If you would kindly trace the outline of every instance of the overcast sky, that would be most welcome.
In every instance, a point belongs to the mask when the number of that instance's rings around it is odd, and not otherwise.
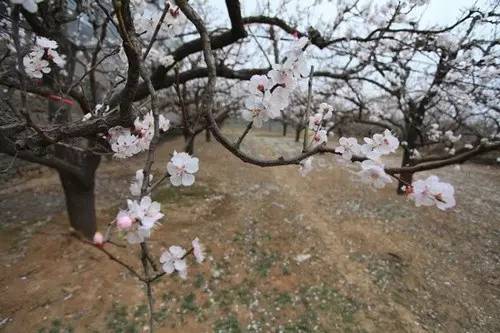
[[[460,14],[462,9],[469,7],[477,1],[475,0],[431,0],[427,8],[423,17],[423,23],[432,24],[441,24],[446,25],[446,24],[454,21]],[[244,14],[249,15],[254,14],[257,7],[257,3],[265,3],[268,1],[242,0],[241,2],[244,9]],[[328,16],[328,12],[336,5],[336,0],[332,1],[324,0],[323,2],[321,11],[325,18]],[[219,9],[225,11],[225,0],[209,0],[210,4]],[[312,4],[315,0],[297,0],[292,2],[300,3],[305,5],[308,4]],[[271,3],[279,4],[282,1],[276,0],[271,0]],[[373,3],[383,3],[383,0],[373,0]],[[479,3],[484,3],[489,0],[478,0]]]

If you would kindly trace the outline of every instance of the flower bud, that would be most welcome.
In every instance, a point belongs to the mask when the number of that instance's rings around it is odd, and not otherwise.
[[[102,246],[104,243],[104,237],[100,232],[96,232],[93,238],[93,240],[94,244],[98,246]]]
[[[133,222],[133,221],[128,214],[119,214],[119,216],[117,218],[117,227],[122,230],[126,230],[130,228],[132,226]]]

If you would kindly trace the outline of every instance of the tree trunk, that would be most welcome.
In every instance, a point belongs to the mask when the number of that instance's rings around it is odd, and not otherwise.
[[[186,152],[191,155],[195,154],[194,153],[194,149],[195,135],[193,134],[186,138],[185,137],[186,148]]]
[[[91,184],[83,184],[77,179],[73,175],[62,172],[59,172],[60,179],[64,190],[67,210],[71,226],[76,230],[80,231],[84,236],[90,239],[93,237],[96,231],[95,197],[94,190],[94,182],[92,178]]]
[[[92,239],[96,231],[95,194],[95,173],[100,161],[100,157],[86,152],[73,149],[69,147],[57,145],[56,150],[56,155],[81,170],[81,174],[77,175],[73,173],[63,170],[58,170],[59,175],[65,196],[67,210],[71,226],[76,230],[80,232],[87,238]]]
[[[205,138],[206,142],[211,142],[211,134],[209,129],[206,129],[205,132]]]
[[[282,126],[282,135],[285,136],[287,135],[287,131],[288,123],[284,122],[282,124],[283,128]]]
[[[295,132],[295,142],[299,142],[300,140],[300,135],[302,131],[301,127],[296,127]]]
[[[397,193],[400,194],[405,194],[405,186],[412,183],[413,173],[405,172],[404,172],[399,175],[400,179],[398,182]],[[402,167],[409,166],[412,164],[411,157],[411,153],[409,149],[405,148],[404,153],[403,151],[403,156],[401,165]]]
[[[400,174],[400,179],[402,179],[398,182],[398,186],[397,193],[400,194],[405,194],[405,188],[407,185],[412,183],[413,173],[405,172],[404,172]]]

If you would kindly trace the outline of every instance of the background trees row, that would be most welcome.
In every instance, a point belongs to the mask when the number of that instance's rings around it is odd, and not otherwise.
[[[212,7],[209,1],[192,3],[203,18],[209,33],[217,80],[213,95],[214,111],[209,113],[203,100],[210,72],[203,60],[203,40],[190,22],[171,4],[160,1],[47,1],[39,2],[35,13],[9,2],[0,2],[1,26],[0,83],[2,87],[0,113],[0,152],[56,169],[61,179],[72,226],[91,238],[96,230],[95,219],[94,177],[102,156],[110,154],[109,144],[105,137],[109,128],[116,126],[131,127],[135,118],[149,112],[150,82],[158,96],[159,109],[172,121],[173,127],[186,139],[186,151],[193,153],[195,137],[205,131],[243,161],[261,166],[297,164],[307,156],[328,152],[331,148],[323,147],[289,159],[260,160],[251,156],[222,134],[219,127],[228,117],[239,117],[246,91],[246,80],[257,74],[264,74],[284,60],[284,50],[297,38],[306,36],[312,45],[306,50],[314,68],[312,102],[313,109],[324,100],[335,106],[334,117],[327,124],[329,133],[365,135],[374,130],[389,129],[404,143],[401,167],[391,169],[405,182],[411,182],[415,172],[462,162],[500,147],[498,4],[494,2],[464,9],[459,18],[447,25],[424,26],[420,21],[427,1],[337,1],[335,13],[323,20],[292,9],[289,1],[260,3],[257,13],[244,13],[238,0],[227,0],[224,14]],[[62,69],[51,62],[50,71],[38,79],[29,77],[22,65],[23,59],[30,51],[37,36],[57,41],[59,53],[66,58]],[[298,139],[307,125],[307,88],[304,84],[295,91],[291,104],[280,114],[285,135],[288,126],[293,126]],[[314,6],[333,6],[327,1],[315,1]],[[166,29],[155,30],[160,19]]]

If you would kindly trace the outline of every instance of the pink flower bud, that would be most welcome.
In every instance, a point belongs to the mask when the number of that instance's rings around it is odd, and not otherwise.
[[[125,214],[119,214],[119,216],[117,218],[117,226],[119,229],[126,230],[130,228],[132,226],[133,222],[129,215]]]
[[[100,232],[96,232],[93,238],[93,241],[95,245],[100,246],[104,244],[104,237]]]

